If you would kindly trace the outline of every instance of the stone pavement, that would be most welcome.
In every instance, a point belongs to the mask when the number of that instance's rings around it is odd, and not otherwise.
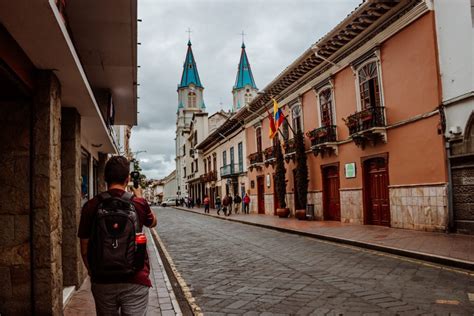
[[[422,315],[474,315],[474,277],[472,273],[360,248],[238,223],[168,208],[155,209],[159,219],[157,230],[178,271],[186,282],[204,315]]]
[[[148,229],[146,229],[147,237],[147,246],[150,262],[150,269],[151,267],[150,278],[153,286],[150,290],[149,295],[149,302],[147,315],[154,316],[169,316],[182,315],[179,305],[177,301],[170,282],[165,270],[157,249]],[[91,316],[96,315],[94,302],[90,288],[90,281],[88,277],[79,290],[75,292],[68,303],[65,307],[64,312],[64,316]]]
[[[247,215],[241,213],[232,215],[228,217],[223,217],[222,212],[220,217],[228,220],[291,232],[366,248],[382,251],[414,258],[467,269],[474,270],[474,236],[420,231],[369,225],[349,224],[332,221],[301,221],[294,218],[280,218],[276,216],[251,214]],[[203,208],[195,208],[191,209],[179,207],[179,209],[205,214]],[[218,216],[215,210],[211,209],[210,214],[205,215]]]

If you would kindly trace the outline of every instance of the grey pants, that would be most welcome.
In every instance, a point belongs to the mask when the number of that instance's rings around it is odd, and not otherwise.
[[[143,316],[146,314],[149,294],[149,287],[143,285],[127,283],[105,284],[92,283],[91,288],[95,302],[97,315],[100,316],[116,316],[120,315],[125,316]]]

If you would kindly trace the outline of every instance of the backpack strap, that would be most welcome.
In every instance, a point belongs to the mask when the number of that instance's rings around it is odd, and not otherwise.
[[[128,200],[126,201],[131,201],[134,195],[133,194],[133,193],[125,191],[121,197],[121,199]]]

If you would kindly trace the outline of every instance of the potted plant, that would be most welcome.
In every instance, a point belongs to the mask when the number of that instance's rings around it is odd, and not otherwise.
[[[286,178],[285,180],[286,171],[284,163],[284,159],[282,149],[278,138],[275,143],[274,150],[276,162],[275,173],[275,189],[278,201],[280,208],[277,209],[277,215],[282,218],[285,217],[289,217],[290,211],[286,206],[286,199],[285,201],[286,193]]]
[[[302,208],[295,211],[295,216],[299,219],[306,219],[306,207],[307,203],[308,183],[308,171],[307,158],[306,154],[304,136],[300,130],[295,136],[295,144],[296,174],[295,172],[296,180],[295,178],[296,186],[295,190],[299,200],[299,204]]]

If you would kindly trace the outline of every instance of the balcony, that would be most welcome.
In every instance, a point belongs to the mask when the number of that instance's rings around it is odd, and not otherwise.
[[[248,156],[250,163],[250,165],[253,165],[264,162],[263,161],[263,157],[262,152],[255,152],[257,153],[253,153]]]
[[[263,153],[264,155],[264,161],[266,168],[270,164],[274,165],[273,164],[275,160],[275,151],[273,146],[269,146],[271,147],[266,148]]]
[[[323,157],[325,154],[332,155],[334,152],[337,156],[336,131],[336,125],[327,125],[329,126],[324,126],[313,130],[306,133],[307,137],[311,140],[311,147],[313,154],[317,156],[320,152]]]
[[[200,176],[201,183],[202,182],[212,182],[217,180],[217,171],[211,171],[209,172],[204,174]]]
[[[238,164],[229,164],[222,167],[221,166],[220,172],[221,178],[227,178],[239,176],[237,175],[241,172],[239,172],[239,168]]]
[[[284,144],[285,156],[285,161],[288,162],[289,162],[290,159],[294,159],[295,157],[296,150],[295,141],[293,137],[292,139],[288,139]]]
[[[367,142],[371,142],[374,147],[378,141],[386,142],[386,127],[384,113],[384,107],[370,107],[370,108],[357,112],[354,114],[349,116],[344,120],[349,130],[349,133],[357,146],[364,148]]]

